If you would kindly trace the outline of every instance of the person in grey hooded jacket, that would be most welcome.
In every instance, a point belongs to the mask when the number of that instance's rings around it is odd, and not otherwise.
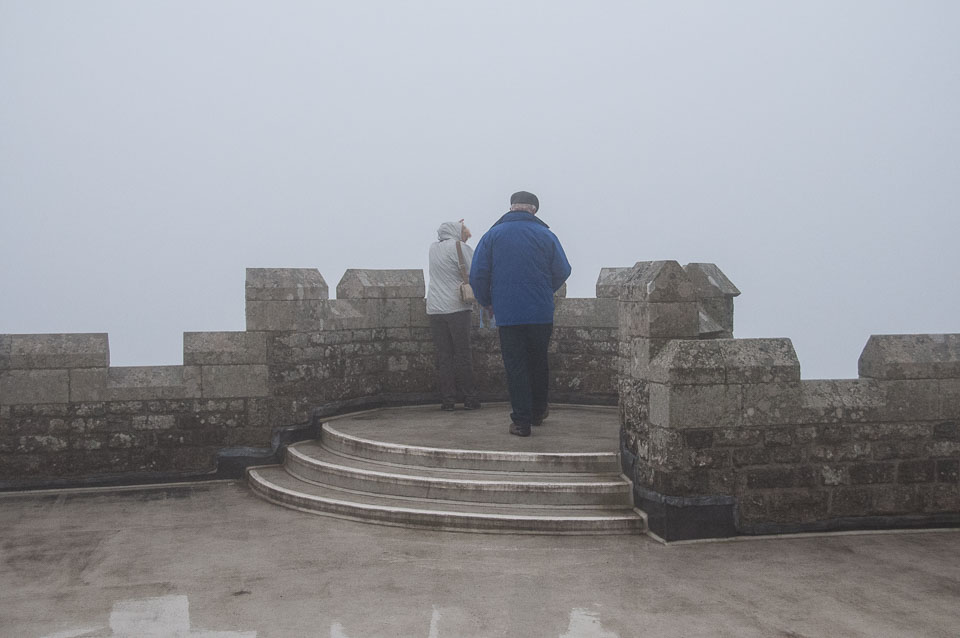
[[[474,382],[470,339],[471,319],[473,304],[462,301],[460,294],[461,274],[458,253],[458,243],[468,274],[474,250],[465,243],[471,236],[469,229],[461,221],[442,223],[438,230],[438,240],[431,245],[429,251],[429,284],[426,301],[426,307],[436,351],[442,410],[454,410],[458,394],[464,396],[464,409],[475,409],[480,408]]]

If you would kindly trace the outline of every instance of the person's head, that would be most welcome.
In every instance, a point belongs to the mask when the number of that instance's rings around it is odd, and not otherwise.
[[[462,219],[456,222],[443,222],[438,229],[438,240],[443,241],[451,239],[465,242],[473,235],[470,231],[463,223]]]
[[[539,201],[536,195],[525,191],[517,191],[510,197],[511,211],[522,211],[535,214],[539,211]]]

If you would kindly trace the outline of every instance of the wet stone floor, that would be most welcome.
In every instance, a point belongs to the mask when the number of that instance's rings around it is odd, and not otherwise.
[[[960,631],[960,532],[944,532],[765,539],[664,546],[644,537],[543,537],[432,532],[376,526],[287,510],[256,498],[238,481],[142,489],[0,495],[0,634],[3,638],[161,636],[220,638],[315,637],[465,638],[486,637],[581,638],[676,637],[956,637]]]

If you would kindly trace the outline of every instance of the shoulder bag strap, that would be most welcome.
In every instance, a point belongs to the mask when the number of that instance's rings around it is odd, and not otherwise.
[[[464,258],[461,247],[461,242],[457,241],[456,246],[458,256],[458,260],[461,276],[463,283],[469,283],[469,279],[466,268]]]

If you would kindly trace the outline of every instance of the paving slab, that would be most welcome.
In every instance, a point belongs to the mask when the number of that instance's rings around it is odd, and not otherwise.
[[[466,450],[554,453],[601,452],[617,452],[619,448],[619,428],[618,411],[616,407],[560,405],[551,406],[549,416],[542,425],[533,427],[531,437],[519,437],[508,434],[511,408],[505,403],[484,404],[481,410],[442,411],[436,406],[422,406],[378,409],[344,416],[330,421],[338,431],[357,437],[398,444]]]
[[[740,638],[955,637],[960,623],[960,532],[943,532],[818,536],[663,546],[644,536],[495,536],[391,528],[305,514],[275,506],[255,497],[242,482],[226,482],[149,488],[0,494],[0,637],[101,638],[127,636],[228,638],[311,637],[470,638],[511,637],[536,638],[733,637]]]

